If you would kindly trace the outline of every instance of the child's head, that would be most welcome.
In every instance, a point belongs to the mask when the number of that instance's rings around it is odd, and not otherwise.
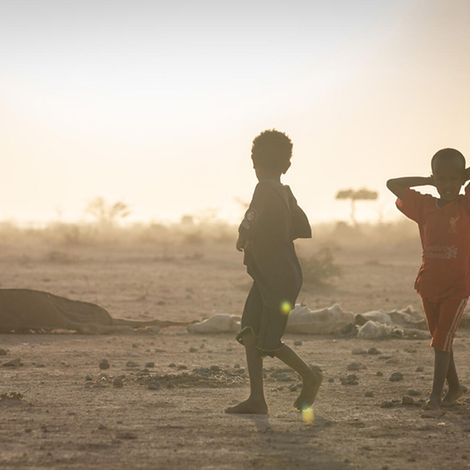
[[[266,130],[257,136],[253,142],[251,155],[256,173],[258,177],[278,177],[286,172],[290,166],[290,161],[292,154],[292,142],[286,134],[275,130]]]
[[[464,156],[457,150],[451,148],[447,148],[438,151],[433,157],[431,163],[433,178],[437,189],[442,199],[448,201],[452,201],[458,197],[461,187],[465,181],[465,170],[466,164]]]

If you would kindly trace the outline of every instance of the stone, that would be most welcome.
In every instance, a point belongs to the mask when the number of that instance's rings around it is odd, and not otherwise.
[[[413,389],[409,389],[407,392],[407,396],[408,395],[412,397],[416,397],[421,395],[421,392],[417,390]]]
[[[376,348],[374,347],[372,347],[367,350],[367,354],[372,355],[378,355],[382,354],[382,352]]]
[[[2,364],[3,367],[10,367],[14,368],[18,367],[23,366],[23,364],[20,358],[16,358]]]
[[[364,395],[366,397],[370,398],[374,397],[374,392],[369,390],[370,391],[366,391]]]
[[[410,396],[405,395],[402,399],[402,405],[407,406],[411,406],[415,405],[415,400]]]
[[[3,356],[8,354],[8,351],[6,349],[0,348],[0,356]]]
[[[99,368],[102,370],[105,370],[110,368],[110,365],[108,360],[106,359],[102,359],[99,364]]]
[[[365,366],[362,364],[357,362],[353,362],[347,365],[347,370],[350,371],[357,371],[363,369],[365,369]]]
[[[397,382],[403,380],[403,374],[400,372],[393,372],[389,378],[389,381],[393,382]]]
[[[113,379],[113,386],[117,388],[122,388],[124,384],[123,380],[123,376],[118,376]]]
[[[340,377],[340,381],[342,385],[358,385],[359,381],[358,382],[358,377],[354,374],[348,374],[350,375]]]
[[[155,363],[153,362],[148,362],[146,363],[145,364],[145,368],[153,368],[155,367]]]
[[[131,360],[126,363],[126,367],[131,368],[137,368],[140,366],[134,361]]]

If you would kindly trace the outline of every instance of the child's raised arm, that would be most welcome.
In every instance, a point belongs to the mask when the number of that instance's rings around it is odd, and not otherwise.
[[[433,177],[431,176],[429,177],[405,177],[389,179],[386,184],[388,189],[399,198],[403,195],[403,191],[411,187],[420,186],[430,185],[434,185]],[[468,172],[468,177],[470,180],[470,172]]]

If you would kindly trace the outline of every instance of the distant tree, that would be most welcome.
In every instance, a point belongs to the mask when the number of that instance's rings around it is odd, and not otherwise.
[[[344,190],[340,190],[336,195],[337,200],[351,200],[351,210],[350,214],[352,225],[357,226],[356,214],[356,201],[361,200],[376,200],[378,197],[378,192],[370,190],[364,188],[357,190],[350,189]]]
[[[120,201],[113,203],[109,203],[102,198],[98,197],[90,202],[85,211],[97,220],[95,221],[100,225],[110,227],[115,225],[118,221],[127,217],[131,212],[127,204]]]

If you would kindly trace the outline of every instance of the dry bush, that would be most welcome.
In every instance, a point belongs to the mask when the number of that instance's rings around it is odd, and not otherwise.
[[[305,286],[324,286],[329,284],[334,280],[341,276],[342,273],[341,268],[335,261],[331,249],[327,247],[324,247],[319,249],[316,253],[308,257],[302,257],[301,260],[304,282]]]

